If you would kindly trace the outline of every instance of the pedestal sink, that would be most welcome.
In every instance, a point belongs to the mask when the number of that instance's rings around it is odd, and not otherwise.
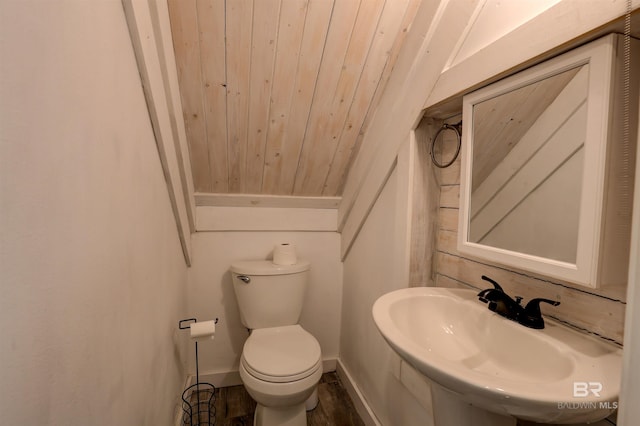
[[[435,383],[446,389],[446,394],[467,404],[507,418],[519,418],[536,422],[563,424],[591,422],[605,418],[616,409],[621,377],[621,349],[604,341],[576,331],[547,318],[545,329],[539,330],[531,329],[492,313],[476,297],[476,290],[419,287],[399,290],[381,296],[373,306],[374,321],[387,342],[403,359]],[[446,413],[434,413],[436,419]],[[434,404],[434,412],[442,404]]]

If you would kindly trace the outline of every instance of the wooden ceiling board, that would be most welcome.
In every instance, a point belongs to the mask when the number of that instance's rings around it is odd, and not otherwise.
[[[180,0],[169,0],[168,4],[171,20],[172,33],[183,112],[185,127],[189,149],[195,191],[212,192],[209,164],[209,148],[207,142],[203,96],[201,88],[201,53],[199,43],[198,24],[198,16],[196,2],[192,2]]]
[[[333,8],[333,1],[323,0],[311,0],[308,7],[303,36],[298,57],[297,70],[290,107],[288,112],[289,118],[286,132],[282,132],[279,139],[271,139],[269,156],[264,166],[264,178],[262,192],[269,194],[282,194],[287,195],[292,193],[301,149],[306,131],[308,118],[315,92],[317,79],[325,45]]]
[[[236,193],[245,193],[246,181],[246,166],[248,135],[248,118],[250,97],[251,41],[253,18],[253,0],[235,0],[226,2],[226,67],[227,94],[226,98],[228,167],[229,171],[229,192]],[[209,141],[210,146],[214,143],[224,143],[221,141]]]
[[[301,58],[301,50],[308,10],[308,2],[297,0],[283,0],[283,12],[290,12],[282,14],[278,38],[278,43],[274,76],[274,83],[271,98],[266,150],[264,163],[262,193],[275,194],[287,194],[286,183],[280,181],[283,168],[283,160],[287,160],[290,154],[285,142],[291,122],[291,112],[295,108],[294,101],[295,83],[297,78],[299,62]],[[320,30],[326,33],[326,25]]]
[[[209,179],[210,191],[215,193],[220,192],[224,193],[228,191],[228,174],[227,143],[210,143],[210,141],[227,141],[226,112],[226,99],[225,24],[225,0],[197,0],[197,25],[199,37],[200,59],[202,82],[197,79],[187,82],[193,91],[202,90],[206,138],[207,142]],[[201,158],[202,163],[207,158]]]
[[[387,65],[396,59],[390,56],[400,49],[394,49],[394,45],[401,43],[416,12],[419,2],[415,0],[387,2],[381,18],[368,54],[366,65],[363,69],[353,101],[348,113],[341,135],[332,159],[322,191],[323,195],[331,196],[341,193],[346,174],[353,158],[353,153],[356,152],[367,124],[365,120],[369,114],[371,104],[375,106],[389,75],[392,67]],[[399,34],[394,38],[388,37],[387,34]]]
[[[262,194],[320,196],[339,196],[352,159],[358,150],[364,128],[370,119],[421,0],[168,0],[180,86],[195,188],[200,193]]]
[[[308,164],[307,158],[316,147],[326,143],[325,128],[335,119],[331,106],[334,94],[338,85],[349,43],[359,12],[361,1],[357,0],[346,2],[342,0],[336,0],[329,25],[321,60],[318,71],[313,98],[305,124],[304,138],[301,142],[299,155],[295,167],[295,173],[291,182],[287,184],[292,194],[300,195],[299,190],[296,194],[296,189],[310,178],[306,176]],[[320,191],[312,195],[321,195]],[[320,162],[320,158],[315,159]]]
[[[249,106],[246,172],[246,192],[251,193],[260,193],[262,188],[263,169],[267,139],[270,100],[273,84],[273,72],[276,56],[276,44],[280,19],[281,0],[264,0],[254,3],[254,9],[251,62],[252,66],[250,86],[251,101]]]
[[[334,63],[330,71],[340,71],[333,75],[338,78],[330,84],[322,85],[322,91],[318,93],[318,101],[313,103],[319,107],[313,110],[307,129],[307,135],[300,157],[294,189],[294,195],[305,195],[322,194],[324,185],[333,156],[358,84],[380,15],[384,6],[384,0],[367,0],[361,3],[342,62],[339,58],[325,57],[326,64]],[[336,67],[340,62],[342,66]]]

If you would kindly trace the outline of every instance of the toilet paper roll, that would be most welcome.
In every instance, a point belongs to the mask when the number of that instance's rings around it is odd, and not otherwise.
[[[214,319],[209,321],[204,321],[190,324],[190,334],[191,338],[197,341],[209,340],[209,339],[213,340],[215,333],[215,323]]]
[[[281,243],[275,245],[273,253],[273,263],[277,265],[292,265],[297,263],[297,257],[296,252],[295,245],[291,243]]]

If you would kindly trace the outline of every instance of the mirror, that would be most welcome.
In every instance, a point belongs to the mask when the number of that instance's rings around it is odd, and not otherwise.
[[[465,96],[463,100],[463,138],[460,216],[458,247],[460,252],[517,268],[591,287],[626,279],[626,267],[614,277],[602,247],[612,245],[605,241],[606,210],[603,205],[607,194],[607,173],[615,156],[607,153],[607,141],[611,137],[612,93],[617,36],[610,35]]]
[[[585,64],[473,105],[473,140],[474,146],[472,163],[469,241],[480,244],[576,264],[577,251],[580,193],[584,161],[584,145],[586,126],[589,64]]]

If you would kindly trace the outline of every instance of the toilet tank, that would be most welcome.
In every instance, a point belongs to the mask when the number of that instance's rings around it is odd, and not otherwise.
[[[234,287],[242,322],[247,328],[252,329],[274,327],[297,324],[301,314],[310,265],[309,261],[299,260],[295,265],[276,265],[269,261],[240,261],[232,263],[230,268]]]

